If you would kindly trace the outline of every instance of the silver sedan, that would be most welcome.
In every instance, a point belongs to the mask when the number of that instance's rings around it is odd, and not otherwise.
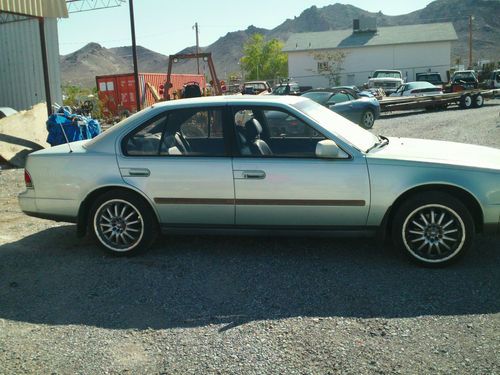
[[[21,208],[28,215],[62,221],[75,222],[80,235],[90,232],[103,249],[116,255],[133,255],[149,247],[160,232],[196,233],[210,231],[246,234],[265,233],[378,235],[391,238],[397,247],[413,260],[425,265],[438,266],[454,261],[470,248],[476,232],[499,233],[500,223],[500,149],[447,142],[376,136],[311,100],[294,96],[274,97],[227,96],[178,100],[155,105],[132,116],[92,140],[66,144],[32,153],[28,158],[25,171],[26,189],[19,197]]]

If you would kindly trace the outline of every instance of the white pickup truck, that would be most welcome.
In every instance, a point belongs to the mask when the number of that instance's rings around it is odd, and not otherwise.
[[[369,77],[368,84],[368,88],[382,88],[387,95],[395,92],[404,82],[403,76],[401,71],[397,70],[376,70],[373,74],[373,76]]]

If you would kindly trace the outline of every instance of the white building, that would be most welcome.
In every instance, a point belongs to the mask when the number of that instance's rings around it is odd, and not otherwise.
[[[363,85],[376,69],[392,69],[401,70],[408,81],[414,80],[416,73],[429,71],[439,72],[444,81],[451,64],[451,44],[458,39],[452,23],[440,23],[385,27],[376,27],[374,22],[353,20],[353,29],[345,30],[291,34],[283,49],[288,55],[289,76],[302,85],[317,87],[328,87],[329,79],[320,73],[323,62],[315,54],[323,52],[342,50],[346,55],[340,76],[342,85]]]

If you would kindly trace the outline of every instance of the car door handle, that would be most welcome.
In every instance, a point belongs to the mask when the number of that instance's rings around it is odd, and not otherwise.
[[[234,179],[263,179],[266,177],[266,173],[264,171],[260,170],[235,170],[234,169],[233,174]]]
[[[121,169],[121,172],[124,177],[146,177],[150,176],[150,170],[146,168],[125,168]]]
[[[264,171],[256,170],[252,170],[250,171],[243,171],[242,176],[243,174],[243,178],[248,179],[263,179],[266,177],[266,173]]]

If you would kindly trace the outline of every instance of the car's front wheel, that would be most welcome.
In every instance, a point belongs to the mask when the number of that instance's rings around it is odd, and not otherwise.
[[[363,128],[367,129],[371,129],[372,128],[375,121],[375,116],[373,111],[369,110],[365,110],[362,114],[361,117],[360,124]]]
[[[474,222],[467,208],[456,198],[448,194],[440,192],[427,192],[412,197],[400,206],[394,217],[392,232],[393,240],[396,246],[404,251],[413,261],[428,266],[444,266],[458,259],[471,245],[474,234]]]
[[[90,216],[92,233],[99,244],[106,252],[116,255],[134,255],[148,248],[154,240],[157,234],[157,230],[156,219],[150,207],[142,198],[131,192],[120,190],[113,190],[107,192],[99,197],[92,206]]]

